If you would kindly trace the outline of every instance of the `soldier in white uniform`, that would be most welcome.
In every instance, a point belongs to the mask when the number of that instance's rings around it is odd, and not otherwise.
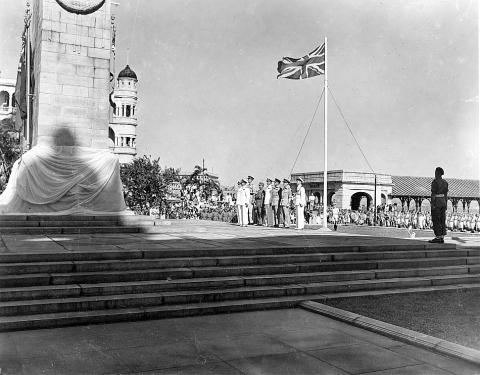
[[[296,229],[303,229],[304,227],[304,222],[305,220],[304,215],[304,211],[306,203],[306,196],[304,187],[302,186],[303,182],[303,179],[299,178],[297,178],[297,188],[295,196],[295,204],[296,208],[297,224]]]
[[[237,219],[238,225],[242,226],[241,221],[241,217],[242,213],[241,208],[241,200],[240,196],[242,193],[242,188],[241,181],[238,181],[236,191],[236,200],[235,202],[237,210]]]
[[[254,212],[253,214],[254,209],[255,197],[254,199],[255,189],[253,182],[254,178],[255,177],[249,176],[247,178],[248,185],[247,186],[249,189],[250,193],[248,205],[248,224],[253,226],[254,222]]]
[[[272,226],[273,224],[272,207],[271,203],[272,193],[272,180],[269,178],[266,179],[267,185],[265,189],[265,197],[264,201],[265,211],[265,226]]]
[[[241,187],[237,195],[237,206],[239,210],[239,224],[243,227],[247,227],[248,223],[248,206],[250,198],[250,191],[247,186],[247,182],[244,178],[241,181]]]

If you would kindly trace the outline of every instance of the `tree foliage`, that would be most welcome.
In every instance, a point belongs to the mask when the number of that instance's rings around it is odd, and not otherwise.
[[[122,165],[120,170],[121,174],[121,178],[124,188],[124,195],[127,206],[138,214],[148,214],[150,208],[160,206],[165,196],[166,187],[159,161],[161,159],[151,159],[151,156],[144,156],[140,158],[136,158],[130,163]]]
[[[212,196],[213,192],[216,192],[218,195],[221,191],[221,188],[217,180],[213,179],[208,173],[204,173],[208,170],[198,165],[195,165],[193,172],[191,173],[186,182],[186,184],[193,184],[198,186],[200,190],[201,197],[205,200]]]
[[[0,121],[0,192],[3,192],[8,182],[14,162],[21,156],[21,144],[19,138],[19,134],[15,132],[14,122],[13,117],[9,117]]]

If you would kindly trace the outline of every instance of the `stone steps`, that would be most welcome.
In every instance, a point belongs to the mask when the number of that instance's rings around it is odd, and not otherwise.
[[[473,263],[476,259],[480,264],[480,257],[474,256],[468,257],[469,252],[465,250],[435,250],[430,252],[425,251],[369,253],[348,253],[340,254],[318,253],[269,255],[209,257],[194,257],[114,259],[104,260],[78,260],[19,262],[10,262],[0,263],[0,275],[4,275],[32,273],[58,273],[81,272],[122,271],[151,269],[174,268],[189,268],[193,269],[219,267],[231,267],[273,265],[286,265],[291,266],[297,264],[305,267],[309,265],[317,266],[321,264],[328,266],[335,264],[339,266],[346,265],[371,268],[385,268],[385,264],[390,264],[394,262],[396,267],[401,267],[405,264],[424,262],[429,265],[433,262],[448,259],[457,264],[464,264],[468,258]]]
[[[338,288],[345,288],[351,291],[371,284],[378,287],[384,285],[390,287],[392,280],[396,283],[413,283],[416,287],[419,280],[421,285],[445,285],[459,283],[480,283],[480,273],[469,273],[467,269],[461,269],[462,273],[444,275],[441,269],[436,275],[426,271],[423,276],[413,277],[401,277],[377,278],[374,272],[359,272],[277,275],[245,278],[233,277],[206,279],[157,280],[120,283],[109,283],[37,286],[6,288],[0,289],[0,302],[49,299],[56,298],[95,297],[138,294],[189,291],[232,288],[245,288],[280,287],[291,288],[300,285],[305,286],[307,293],[312,287],[317,293],[326,292],[333,287],[335,292],[339,292]],[[303,294],[293,292],[291,294]]]
[[[0,215],[0,234],[26,234],[35,235],[58,234],[80,234],[103,233],[137,233],[141,232],[143,227],[147,228],[155,226],[155,221],[151,218],[147,216],[123,215],[102,215],[96,216],[80,215]]]
[[[0,287],[7,288],[38,286],[85,285],[91,285],[137,283],[160,282],[179,282],[183,280],[205,280],[210,278],[195,278],[192,272],[187,269],[157,269],[140,272],[135,271],[117,272],[97,272],[54,274],[45,273],[40,274],[9,275],[0,277]],[[379,279],[405,277],[416,277],[473,273],[480,273],[480,265],[462,266],[450,266],[421,268],[354,270],[350,271],[318,272],[310,272],[276,273],[253,275],[218,277],[214,280],[222,280],[236,277],[245,280],[245,285],[273,285],[287,283],[307,282],[304,280],[319,281],[325,281],[359,279]],[[278,267],[273,269],[278,270]]]
[[[17,234],[37,235],[60,234],[89,234],[96,233],[101,234],[124,233],[141,233],[141,227],[131,226],[93,226],[73,227],[66,226],[52,227],[48,226],[42,227],[27,227],[23,226],[15,227],[4,227],[0,228],[0,234],[8,235]]]
[[[259,246],[255,248],[240,247],[226,248],[203,248],[200,241],[195,249],[187,248],[160,248],[155,244],[139,244],[131,249],[100,250],[90,249],[84,251],[80,250],[49,251],[45,252],[40,251],[30,252],[26,251],[19,253],[0,253],[0,263],[39,262],[74,261],[134,259],[198,257],[228,257],[272,255],[286,255],[318,253],[333,255],[337,253],[337,259],[345,254],[352,257],[363,256],[358,253],[375,253],[371,255],[365,255],[363,259],[374,258],[395,258],[395,251],[407,257],[422,257],[422,252],[425,252],[425,257],[437,256],[437,251],[441,251],[445,254],[464,256],[480,256],[480,249],[456,249],[450,245],[432,244],[412,244],[410,248],[404,245],[388,246],[384,248],[380,245],[358,246],[333,246],[323,247],[313,246],[309,247],[299,246],[287,246],[283,247],[273,246]]]
[[[382,290],[399,290],[417,288],[437,288],[460,284],[471,285],[480,284],[480,252],[475,249],[458,249],[448,244],[430,244],[416,241],[394,245],[341,245],[283,246],[259,242],[258,248],[247,240],[245,245],[240,241],[230,246],[210,247],[199,240],[194,244],[190,241],[176,241],[176,248],[160,247],[155,241],[129,245],[132,249],[113,249],[105,250],[92,248],[31,251],[0,254],[0,330],[36,328],[168,316],[172,317],[201,313],[292,306],[301,301],[312,299],[316,296],[358,292],[376,292]],[[101,220],[93,218],[92,223]]]
[[[410,293],[443,290],[476,289],[480,288],[480,284],[456,284],[456,285],[420,287],[369,291],[348,292],[325,294],[300,295],[270,298],[262,298],[226,301],[183,304],[176,304],[145,307],[66,312],[62,313],[50,313],[14,316],[0,316],[0,331],[6,331],[60,327],[75,325],[109,323],[126,321],[156,319],[212,314],[259,310],[273,309],[293,307],[306,300],[324,300],[328,298],[337,298],[355,296],[363,296],[373,294],[387,294]]]
[[[432,277],[418,278],[406,278],[375,280],[359,280],[340,282],[332,282],[301,284],[290,284],[278,286],[270,286],[222,288],[181,291],[177,290],[158,293],[142,293],[94,296],[65,297],[59,298],[31,300],[21,300],[0,302],[0,316],[9,316],[28,315],[40,313],[68,312],[90,310],[97,310],[180,304],[212,302],[243,299],[284,297],[285,296],[348,292],[352,291],[435,286],[437,280],[445,283],[440,285],[471,283],[480,283],[480,274],[467,276],[461,275],[452,275],[449,279]]]

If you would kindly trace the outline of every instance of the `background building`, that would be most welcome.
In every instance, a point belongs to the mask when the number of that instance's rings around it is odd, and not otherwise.
[[[15,79],[0,78],[0,121],[12,115],[15,109],[15,83],[16,83]]]
[[[136,110],[137,102],[137,86],[138,82],[136,73],[127,64],[126,67],[119,73],[115,87],[110,99],[113,110],[112,120],[109,127],[110,148],[118,155],[120,163],[128,163],[132,162],[137,153],[136,148],[136,138],[137,116]]]

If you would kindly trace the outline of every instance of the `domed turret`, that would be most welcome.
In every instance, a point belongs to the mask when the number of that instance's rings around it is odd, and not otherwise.
[[[131,78],[137,80],[137,76],[135,72],[130,68],[128,64],[127,64],[125,68],[119,73],[118,78],[118,79],[123,78]]]
[[[116,87],[110,97],[113,109],[112,121],[110,124],[110,129],[109,138],[113,141],[111,147],[114,153],[118,155],[120,163],[127,163],[131,162],[136,154],[136,138],[137,116],[136,110],[137,102],[137,89],[138,81],[136,73],[127,65],[118,75]]]

